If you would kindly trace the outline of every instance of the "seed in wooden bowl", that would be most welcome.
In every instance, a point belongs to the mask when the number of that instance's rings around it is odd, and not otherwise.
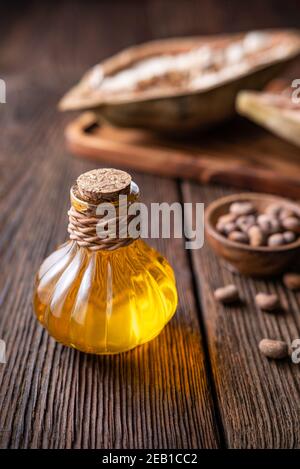
[[[296,215],[294,211],[290,209],[286,208],[282,208],[279,213],[279,216],[278,216],[280,220],[283,220],[290,217],[295,217]]]
[[[255,300],[256,304],[262,311],[273,312],[277,311],[282,308],[281,307],[280,301],[277,295],[276,294],[272,294],[262,293],[263,292],[256,294]]]
[[[260,350],[266,357],[276,359],[281,359],[285,358],[289,355],[289,351],[287,343],[283,341],[279,340],[275,340],[264,338],[266,339],[262,339],[259,343],[259,348]]]
[[[236,302],[240,300],[240,298],[239,293],[237,288],[234,284],[230,284],[219,288],[214,291],[214,296],[216,300],[225,304],[235,303]]]
[[[243,244],[248,244],[255,249],[261,246],[266,246],[273,248],[294,242],[299,238],[300,232],[300,217],[296,212],[283,204],[272,204],[260,210],[250,201],[239,201],[237,200],[229,205],[229,212],[219,217],[216,222],[216,228],[218,232],[232,241]],[[245,236],[238,233],[245,233]]]
[[[230,213],[233,213],[239,215],[247,215],[252,214],[255,212],[255,208],[253,204],[250,202],[235,202],[230,205]]]
[[[224,225],[223,231],[224,229],[224,233],[228,236],[231,232],[236,230],[236,224],[233,222],[231,222]]]
[[[232,241],[244,244],[248,244],[249,242],[249,238],[247,234],[243,232],[239,231],[233,231],[228,235],[228,239]]]
[[[287,230],[292,231],[296,233],[300,233],[300,219],[297,217],[293,216],[285,218],[281,222],[282,226]]]
[[[287,244],[294,242],[296,239],[296,234],[294,232],[290,231],[287,231],[283,233],[284,242]]]
[[[256,225],[254,225],[250,227],[248,231],[249,241],[251,246],[256,247],[262,246],[264,243],[265,237],[260,227]]]
[[[224,215],[223,215],[218,219],[218,223],[222,224],[224,225],[228,223],[235,222],[237,219],[238,215],[237,215],[233,213],[228,213]]]
[[[247,233],[250,227],[256,224],[256,219],[254,215],[241,215],[243,216],[239,216],[236,220],[236,226],[242,231]]]
[[[260,227],[262,229],[263,233],[267,235],[272,234],[279,232],[281,228],[280,223],[276,217],[266,214],[259,214],[257,218],[257,223]]]
[[[273,217],[279,217],[279,215],[282,209],[282,205],[278,203],[272,203],[267,206],[265,210],[265,213],[272,216]]]
[[[291,290],[300,290],[300,274],[296,273],[286,273],[283,277],[283,282],[286,287]]]
[[[285,242],[283,235],[280,233],[276,233],[269,236],[268,241],[268,246],[273,247],[280,246],[286,243]]]
[[[222,234],[227,235],[233,231],[236,230],[236,225],[234,222],[230,222],[223,224],[225,223],[220,223],[218,222],[216,226],[217,230],[222,233]]]

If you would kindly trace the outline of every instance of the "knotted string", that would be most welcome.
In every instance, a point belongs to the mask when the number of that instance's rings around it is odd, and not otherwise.
[[[131,244],[135,239],[128,236],[127,230],[130,222],[137,215],[126,215],[120,216],[117,209],[117,213],[115,217],[108,219],[102,215],[98,215],[91,210],[84,213],[78,211],[72,206],[68,212],[69,219],[68,230],[70,235],[70,239],[75,241],[81,247],[85,247],[92,251],[98,251],[102,250],[111,251]],[[97,233],[97,226],[102,233],[105,229],[107,236],[104,238],[99,237]],[[115,237],[117,233],[119,237]]]

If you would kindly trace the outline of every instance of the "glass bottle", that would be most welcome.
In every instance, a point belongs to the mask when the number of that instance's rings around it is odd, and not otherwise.
[[[121,242],[118,238],[108,240],[108,248],[104,241],[96,239],[97,234],[93,231],[97,207],[107,202],[112,203],[118,214],[120,194],[126,194],[128,206],[138,200],[139,190],[128,174],[122,171],[111,169],[103,169],[86,172],[77,179],[77,183],[71,189],[71,205],[69,229],[70,239],[44,260],[36,276],[34,296],[34,307],[37,318],[40,322],[57,341],[87,353],[102,354],[112,354],[127,351],[156,337],[173,315],[177,306],[177,294],[173,270],[165,258],[141,239],[122,238]],[[83,228],[89,225],[89,220],[93,220],[91,231]]]

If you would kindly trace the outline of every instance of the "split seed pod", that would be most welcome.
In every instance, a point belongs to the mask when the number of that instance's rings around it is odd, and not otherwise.
[[[167,133],[184,133],[208,127],[227,119],[235,113],[235,99],[238,92],[243,89],[262,89],[270,80],[281,72],[282,68],[300,53],[300,38],[298,32],[286,30],[270,30],[229,35],[161,40],[147,43],[127,49],[95,66],[84,75],[80,82],[65,95],[59,104],[60,110],[92,110],[102,119],[116,126],[144,128]]]

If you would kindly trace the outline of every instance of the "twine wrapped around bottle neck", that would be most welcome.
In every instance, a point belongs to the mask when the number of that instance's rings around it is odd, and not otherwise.
[[[83,174],[77,179],[77,183],[71,189],[71,199],[72,205],[68,213],[69,219],[68,230],[71,240],[73,240],[81,247],[86,248],[92,251],[98,251],[102,250],[111,251],[115,250],[121,247],[127,246],[136,240],[136,238],[131,238],[128,233],[128,226],[130,221],[134,219],[136,215],[129,215],[127,209],[125,215],[118,203],[118,199],[120,195],[127,195],[127,207],[138,199],[138,189],[136,185],[131,182],[131,177],[125,172],[113,169],[100,169],[87,172]],[[97,206],[104,203],[111,203],[115,206],[114,216],[109,217],[102,214],[97,214]],[[99,231],[106,234],[105,238],[98,236]],[[132,197],[132,184],[135,189]]]

